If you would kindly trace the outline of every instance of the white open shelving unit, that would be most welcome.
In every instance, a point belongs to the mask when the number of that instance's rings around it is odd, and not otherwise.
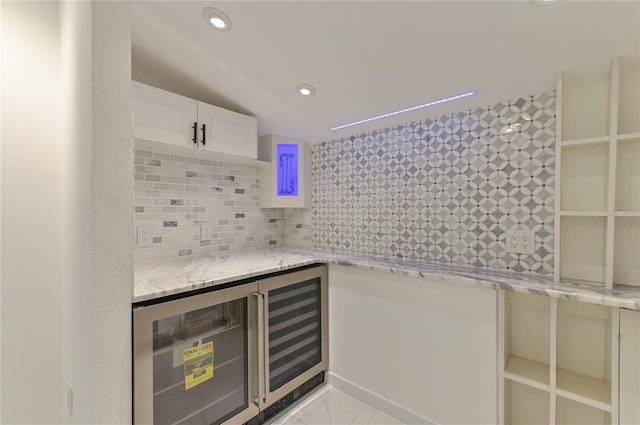
[[[556,197],[555,282],[572,281],[592,283],[610,289],[620,285],[640,286],[640,72],[637,58],[614,58],[608,75],[579,76],[560,73],[557,78],[556,100],[557,104],[556,131]]]
[[[503,332],[504,407],[502,424],[607,424],[618,423],[618,349],[617,340],[619,321],[619,309],[576,301],[562,300],[537,295],[506,292],[503,299]]]
[[[640,287],[640,58],[614,58],[608,72],[586,75],[563,73],[558,75],[556,97],[556,149],[555,282],[581,282],[612,289],[625,286]],[[619,424],[619,349],[620,309],[612,307],[535,295],[505,292],[500,295],[502,329],[500,359],[503,371],[500,422],[507,424]]]

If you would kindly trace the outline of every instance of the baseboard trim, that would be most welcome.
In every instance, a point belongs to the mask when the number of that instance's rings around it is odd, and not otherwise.
[[[329,372],[327,379],[328,384],[368,404],[408,425],[439,425],[435,422],[419,414],[383,397],[368,390],[354,383],[340,377]]]

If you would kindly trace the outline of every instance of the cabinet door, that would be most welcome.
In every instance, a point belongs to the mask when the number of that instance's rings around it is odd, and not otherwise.
[[[199,128],[198,132],[199,142],[199,148],[220,153],[245,157],[255,159],[257,158],[257,120],[251,117],[200,102],[198,102],[198,120]]]
[[[620,375],[619,424],[640,424],[640,312],[621,309],[620,318],[620,333],[621,337],[620,346],[620,356],[619,373]]]
[[[132,106],[134,114],[134,138],[147,140],[187,147],[197,146],[194,137],[194,126],[197,120],[197,101],[172,93],[132,81]]]
[[[260,167],[260,208],[309,208],[311,201],[311,151],[309,145],[304,141],[276,135],[268,135],[259,137],[260,159],[271,163],[270,167]]]

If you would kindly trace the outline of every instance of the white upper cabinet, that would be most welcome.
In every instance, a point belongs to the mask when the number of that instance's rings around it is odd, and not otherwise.
[[[244,115],[200,102],[198,102],[199,147],[207,150],[227,154],[257,159],[257,120],[252,117]]]
[[[276,135],[261,136],[259,141],[260,159],[271,165],[260,168],[260,208],[309,208],[311,203],[311,148],[305,141]]]
[[[134,122],[134,138],[185,147],[190,147],[225,154],[257,159],[257,119],[159,89],[133,81],[132,83]]]
[[[197,123],[198,101],[133,81],[132,86],[132,107],[134,115],[134,138],[160,142],[186,147],[190,146],[194,147],[198,144],[194,140],[195,128]]]

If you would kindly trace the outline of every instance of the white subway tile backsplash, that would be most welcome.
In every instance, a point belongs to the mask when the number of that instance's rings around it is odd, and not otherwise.
[[[311,233],[312,229],[312,216],[311,209],[303,209],[293,208],[284,210],[285,232],[285,245],[289,247],[298,248],[312,248],[312,237]]]
[[[154,246],[146,248],[134,248],[135,261],[190,255],[199,255],[223,251],[283,245],[283,237],[276,234],[276,223],[269,224],[270,219],[282,218],[284,212],[279,209],[260,210],[259,205],[259,169],[255,167],[231,164],[185,156],[140,150],[136,150],[134,160],[135,165],[134,186],[134,225],[151,224],[154,228]],[[213,239],[209,241],[200,241],[200,221],[214,222]]]

